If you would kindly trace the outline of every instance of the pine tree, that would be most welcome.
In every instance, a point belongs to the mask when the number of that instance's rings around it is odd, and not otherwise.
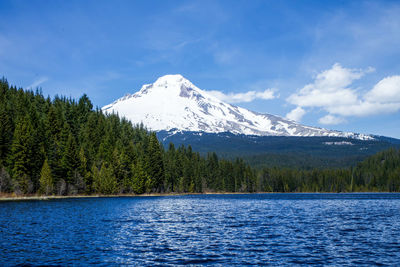
[[[166,153],[164,153],[164,168],[165,180],[164,187],[167,193],[168,192],[173,192],[175,191],[176,181],[175,182],[176,178],[175,172],[176,168],[175,163],[176,162],[175,155],[175,147],[173,143],[170,143],[168,149]]]
[[[219,168],[219,161],[217,156],[216,153],[209,153],[207,157],[207,188],[211,189],[215,189],[218,179],[220,179]]]
[[[63,169],[67,184],[71,184],[76,171],[79,165],[79,157],[76,143],[71,133],[69,133],[66,143],[64,147],[64,152],[61,159],[61,165]]]
[[[31,157],[32,163],[31,168],[31,174],[35,187],[35,188],[39,188],[39,183],[40,171],[43,163],[45,159],[45,131],[39,112],[42,109],[38,105],[36,98],[34,98],[33,102],[29,111],[29,121],[31,122],[33,129],[32,138]]]
[[[93,182],[92,188],[93,186],[93,191],[98,194],[101,193],[101,180],[99,171],[96,165],[94,164],[93,163],[91,170],[91,174]]]
[[[133,188],[135,193],[140,194],[144,193],[145,191],[146,186],[146,182],[150,180],[150,178],[143,167],[143,165],[140,160],[135,166],[135,168],[133,174]]]
[[[31,170],[33,169],[32,162],[33,132],[33,128],[27,116],[22,119],[18,120],[15,131],[12,145],[11,150],[11,161],[10,165],[12,165],[13,183],[16,191],[25,194],[33,192],[33,184],[31,178]]]
[[[11,115],[7,109],[6,110],[7,103],[0,103],[0,165],[5,165],[7,164],[6,160],[8,155],[10,152],[10,148],[12,143],[13,133],[13,127],[12,122]]]
[[[83,179],[85,186],[85,192],[86,194],[90,194],[92,189],[91,187],[93,181],[89,171],[88,170],[88,162],[83,148],[82,146],[79,152],[79,165],[77,169],[78,173],[83,177]]]
[[[47,159],[45,159],[43,166],[41,170],[40,179],[40,193],[47,195],[52,194],[53,190],[53,180],[49,164]]]
[[[152,133],[150,136],[148,152],[148,157],[147,155],[148,163],[148,173],[150,177],[150,181],[148,183],[148,190],[160,192],[163,191],[164,173],[164,165],[162,156],[163,152],[157,138],[155,133]]]
[[[117,182],[115,176],[114,176],[112,168],[107,166],[104,162],[101,167],[100,171],[98,171],[97,167],[93,165],[92,169],[93,177],[93,186],[96,193],[105,194],[113,194],[117,192]]]
[[[79,99],[77,109],[79,119],[78,120],[79,125],[84,125],[87,121],[89,115],[93,108],[93,105],[90,100],[86,94],[85,94]]]
[[[99,173],[100,179],[100,192],[103,194],[115,194],[117,191],[117,182],[116,178],[113,173],[113,171],[111,167],[107,167],[105,163],[104,162]]]
[[[47,133],[47,138],[52,139],[53,141],[60,138],[60,135],[63,128],[64,122],[64,120],[61,112],[59,110],[58,111],[54,105],[50,105],[49,110],[46,117]]]

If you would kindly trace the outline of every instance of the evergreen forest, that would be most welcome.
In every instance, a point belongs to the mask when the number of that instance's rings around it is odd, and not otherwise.
[[[44,96],[40,90],[32,91],[12,86],[3,78],[0,82],[0,193],[20,195],[65,195],[169,193],[174,192],[200,193],[205,192],[323,192],[400,191],[400,150],[393,148],[377,153],[355,166],[346,168],[303,169],[275,167],[255,169],[239,158],[230,160],[220,158],[213,152],[202,155],[192,150],[191,146],[180,145],[176,148],[172,142],[166,149],[157,138],[156,133],[149,131],[142,125],[135,125],[116,114],[105,114],[98,108],[94,108],[88,96],[84,95],[77,100],[58,96],[53,99]]]

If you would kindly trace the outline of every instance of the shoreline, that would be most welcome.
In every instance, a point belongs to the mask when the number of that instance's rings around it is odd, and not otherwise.
[[[153,197],[174,196],[197,195],[213,195],[236,194],[258,194],[256,193],[232,192],[231,193],[225,192],[205,192],[203,193],[163,193],[129,194],[103,195],[99,194],[100,195],[69,195],[63,196],[51,195],[47,196],[41,195],[26,195],[28,196],[2,195],[0,197],[0,201],[14,201],[35,200],[45,200],[64,199],[87,198],[111,198],[122,197],[120,198],[127,197]]]
[[[199,195],[244,195],[249,194],[253,195],[260,194],[366,194],[370,193],[381,194],[396,194],[400,193],[400,192],[375,192],[371,191],[372,192],[309,192],[252,192],[215,192],[193,193],[160,193],[138,194],[129,194],[107,195],[76,195],[58,196],[54,195],[48,196],[32,195],[26,196],[4,195],[0,195],[0,202],[15,201],[41,201],[63,199],[69,199],[92,198],[113,198],[136,197],[157,197],[176,196]]]
[[[13,195],[6,196],[2,195],[0,197],[0,201],[8,201],[41,200],[67,199],[84,198],[115,198],[122,197],[120,198],[129,197],[157,197],[174,196],[197,195],[220,195],[235,194],[239,195],[250,194],[262,194],[273,193],[271,192],[259,192],[255,193],[243,192],[206,192],[202,193],[156,193],[134,194],[127,194],[105,195],[100,194],[96,195],[68,195],[64,196],[50,195],[49,196],[39,195],[17,196]]]

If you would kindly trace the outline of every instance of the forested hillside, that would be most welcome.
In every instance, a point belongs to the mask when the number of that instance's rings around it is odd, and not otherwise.
[[[368,192],[396,192],[400,191],[400,149],[389,149],[369,157],[355,167],[339,169],[326,169],[300,170],[292,168],[268,168],[264,169],[258,181],[259,187],[257,190],[271,192]]]
[[[0,83],[0,192],[13,192],[17,194],[30,194],[34,193],[63,195],[76,194],[107,194],[157,192],[182,192],[225,191],[252,191],[254,187],[255,174],[241,159],[233,162],[218,159],[215,153],[211,153],[206,157],[201,157],[190,148],[181,146],[176,148],[171,144],[168,151],[164,151],[155,134],[146,130],[141,126],[132,126],[130,122],[115,115],[105,115],[98,109],[93,110],[93,105],[85,94],[77,101],[65,97],[45,98],[40,91],[27,91],[10,86],[4,78]]]
[[[219,159],[215,153],[209,153],[203,156],[193,151],[191,147],[182,145],[177,148],[171,143],[166,150],[159,142],[155,133],[147,131],[141,124],[133,126],[130,122],[115,115],[107,115],[97,108],[93,110],[93,105],[85,94],[78,100],[63,97],[45,98],[39,90],[35,92],[10,86],[4,78],[0,83],[0,193],[62,195],[89,194],[141,194],[147,192],[250,192],[262,191],[275,192],[341,192],[364,191],[400,191],[400,150],[392,149],[376,154],[353,168],[300,170],[296,168],[267,168],[260,170],[253,169],[241,159],[227,160]]]
[[[171,130],[157,132],[157,135],[166,148],[171,142],[177,145],[191,145],[193,149],[202,155],[206,154],[210,151],[215,151],[219,157],[227,159],[233,159],[239,157],[256,169],[261,169],[264,167],[297,168],[301,169],[330,168],[344,168],[355,166],[361,161],[374,154],[392,147],[396,147],[400,148],[399,144],[400,140],[396,139],[378,136],[373,136],[374,140],[362,140],[354,138],[333,137],[323,136],[306,137],[290,136],[261,136],[237,134],[233,134],[228,132],[220,133],[210,133]]]

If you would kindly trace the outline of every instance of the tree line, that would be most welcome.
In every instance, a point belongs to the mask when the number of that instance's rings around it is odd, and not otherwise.
[[[84,95],[78,100],[57,96],[52,99],[43,96],[40,90],[32,91],[12,86],[3,78],[0,82],[0,192],[20,195],[33,194],[58,195],[93,194],[131,194],[181,192],[255,192],[259,191],[272,192],[330,192],[375,191],[400,191],[400,151],[393,149],[379,153],[354,167],[345,169],[324,169],[302,170],[286,168],[268,168],[257,170],[251,167],[241,159],[227,160],[218,158],[217,153],[209,153],[202,157],[189,146],[175,147],[172,143],[165,149],[157,138],[155,133],[147,130],[143,125],[135,125],[116,114],[104,114],[99,108],[94,108],[88,96]]]

